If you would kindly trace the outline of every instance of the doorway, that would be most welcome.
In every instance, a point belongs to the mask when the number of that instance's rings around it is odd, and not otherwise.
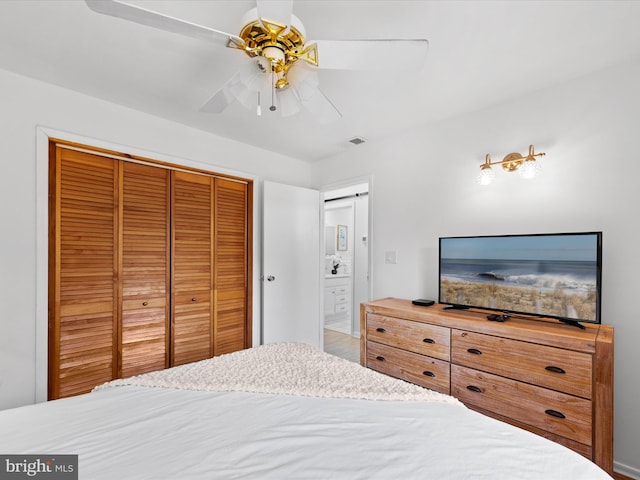
[[[324,317],[323,326],[325,351],[353,361],[359,361],[359,345],[360,329],[359,309],[360,303],[369,301],[369,186],[368,181],[324,192],[324,269],[323,274],[324,286],[323,290]]]

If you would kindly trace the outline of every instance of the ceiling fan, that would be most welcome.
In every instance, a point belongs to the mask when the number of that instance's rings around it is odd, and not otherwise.
[[[210,113],[222,113],[234,100],[238,101],[247,108],[255,108],[258,115],[262,114],[262,103],[266,102],[270,112],[280,112],[283,117],[297,113],[303,108],[311,112],[323,123],[341,118],[340,112],[319,88],[318,69],[408,71],[416,71],[422,68],[428,50],[428,41],[424,39],[321,40],[307,41],[303,24],[292,12],[293,0],[256,0],[256,7],[248,11],[242,19],[242,27],[238,35],[224,32],[176,18],[119,0],[85,0],[90,9],[96,12],[243,51],[246,55],[247,62],[199,110]]]

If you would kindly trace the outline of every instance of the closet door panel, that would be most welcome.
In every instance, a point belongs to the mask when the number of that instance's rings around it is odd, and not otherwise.
[[[214,350],[216,355],[240,350],[249,347],[247,320],[248,296],[247,288],[248,282],[247,262],[248,222],[247,214],[248,184],[220,178],[215,178],[215,256],[214,260],[215,270],[215,301]]]
[[[122,259],[121,272],[122,300],[121,357],[121,376],[126,377],[168,367],[169,315],[169,273],[170,183],[170,172],[162,168],[126,162],[122,162]]]
[[[172,176],[173,203],[172,208],[173,259],[172,270],[173,321],[172,326],[172,364],[177,365],[213,357],[212,340],[212,311],[213,299],[212,290],[213,260],[212,255],[213,241],[212,204],[213,200],[212,189],[213,179],[209,176],[173,171]]]
[[[50,205],[51,234],[50,239],[50,262],[54,262],[50,277],[49,399],[64,397],[89,392],[95,385],[113,379],[117,368],[117,353],[115,341],[117,337],[117,281],[113,271],[117,268],[117,222],[118,167],[112,160],[57,147],[49,186],[56,200]]]

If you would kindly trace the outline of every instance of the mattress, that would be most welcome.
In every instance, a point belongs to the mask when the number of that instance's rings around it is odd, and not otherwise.
[[[374,479],[559,479],[612,479],[591,462],[571,450],[533,434],[474,412],[452,398],[391,378],[302,344],[272,344],[188,365],[107,383],[88,394],[0,412],[0,454],[77,454],[80,479]]]

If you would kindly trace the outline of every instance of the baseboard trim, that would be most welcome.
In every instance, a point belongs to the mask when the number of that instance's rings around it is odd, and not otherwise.
[[[614,473],[613,477],[617,480],[640,480],[640,470],[618,462],[614,462]]]
[[[616,472],[614,472],[612,476],[613,476],[614,480],[634,480],[633,478]]]

